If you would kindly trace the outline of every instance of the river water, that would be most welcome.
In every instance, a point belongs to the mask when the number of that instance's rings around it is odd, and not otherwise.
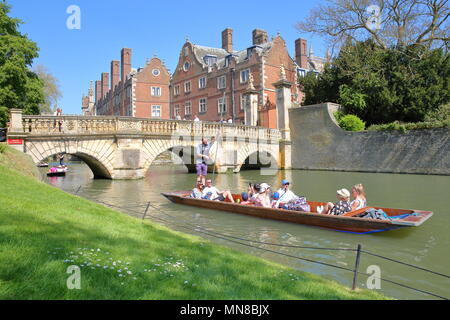
[[[149,201],[160,209],[149,208],[147,218],[176,230],[204,237],[214,242],[304,271],[313,273],[338,282],[348,287],[352,286],[353,272],[295,258],[314,260],[347,269],[354,269],[356,252],[350,251],[304,249],[291,247],[298,246],[355,249],[360,243],[363,250],[448,275],[450,263],[450,178],[445,176],[406,175],[293,170],[289,171],[280,171],[274,175],[263,175],[257,170],[215,175],[215,185],[221,190],[228,189],[234,192],[245,191],[249,182],[265,182],[278,187],[282,179],[286,178],[292,182],[291,189],[298,195],[305,195],[309,200],[324,201],[335,201],[335,190],[345,187],[350,190],[354,184],[363,183],[366,189],[369,204],[385,207],[429,210],[434,212],[434,216],[419,227],[363,235],[340,232],[307,226],[262,219],[235,214],[174,204],[165,199],[160,193],[192,189],[196,176],[188,173],[184,166],[152,166],[145,179],[137,181],[94,180],[91,170],[83,163],[72,163],[66,177],[46,178],[49,184],[64,190],[95,201],[99,201],[123,208],[121,211],[141,219]],[[369,266],[378,265],[381,277],[408,286],[450,298],[450,279],[363,253],[361,257],[360,272],[366,272]],[[398,299],[434,299],[438,298],[381,280],[380,291],[387,296]],[[367,277],[358,275],[358,288],[367,288]],[[237,238],[267,243],[275,243],[285,246],[276,246],[241,240]],[[223,235],[233,236],[234,242],[223,239]],[[215,236],[200,233],[206,229]],[[377,284],[372,278],[369,283]],[[276,251],[280,254],[261,249]]]

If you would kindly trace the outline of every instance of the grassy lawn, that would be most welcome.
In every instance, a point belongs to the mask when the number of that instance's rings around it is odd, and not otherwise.
[[[36,180],[28,162],[27,176],[9,168],[16,162],[10,160],[21,156],[7,148],[0,155],[0,299],[381,299],[385,297],[375,292],[363,290],[355,292],[336,283],[217,245],[201,238],[176,232],[151,222],[143,223],[139,220],[81,198],[66,193]],[[81,272],[81,290],[69,290],[66,283],[69,275],[66,271],[70,265],[79,265]]]

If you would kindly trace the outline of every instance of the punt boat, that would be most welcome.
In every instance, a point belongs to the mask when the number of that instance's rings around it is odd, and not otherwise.
[[[418,227],[433,215],[433,212],[427,211],[408,209],[397,209],[372,206],[350,212],[339,216],[316,213],[317,207],[325,205],[327,202],[322,202],[308,201],[312,212],[307,212],[270,208],[258,207],[250,205],[244,205],[223,201],[215,201],[191,198],[191,191],[177,191],[179,192],[162,193],[163,196],[174,203],[208,209],[224,211],[239,214],[262,218],[289,222],[325,228],[340,231],[363,234],[366,233],[372,233],[410,227]],[[381,209],[391,218],[388,220],[382,220],[357,217],[372,208]],[[233,200],[241,199],[240,194],[233,194]]]
[[[68,169],[66,168],[52,168],[47,172],[47,176],[51,177],[56,176],[65,176]],[[54,170],[55,169],[57,170]]]

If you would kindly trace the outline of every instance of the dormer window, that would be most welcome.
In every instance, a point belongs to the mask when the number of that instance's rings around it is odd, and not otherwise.
[[[231,54],[225,57],[225,63],[224,67],[228,67],[230,65],[230,61],[231,61],[232,56]]]
[[[211,55],[205,55],[203,59],[206,65],[207,65],[212,67],[217,61],[217,56]]]

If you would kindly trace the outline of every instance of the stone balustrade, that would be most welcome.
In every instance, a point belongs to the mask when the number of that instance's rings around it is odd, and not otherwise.
[[[172,120],[141,119],[137,118],[121,117],[61,116],[34,116],[22,115],[23,132],[29,135],[50,135],[59,134],[70,135],[93,134],[135,133],[157,135],[200,136],[210,137],[217,136],[255,139],[276,140],[281,140],[280,130],[272,129],[242,125],[228,124],[223,124],[211,122],[178,121]]]

